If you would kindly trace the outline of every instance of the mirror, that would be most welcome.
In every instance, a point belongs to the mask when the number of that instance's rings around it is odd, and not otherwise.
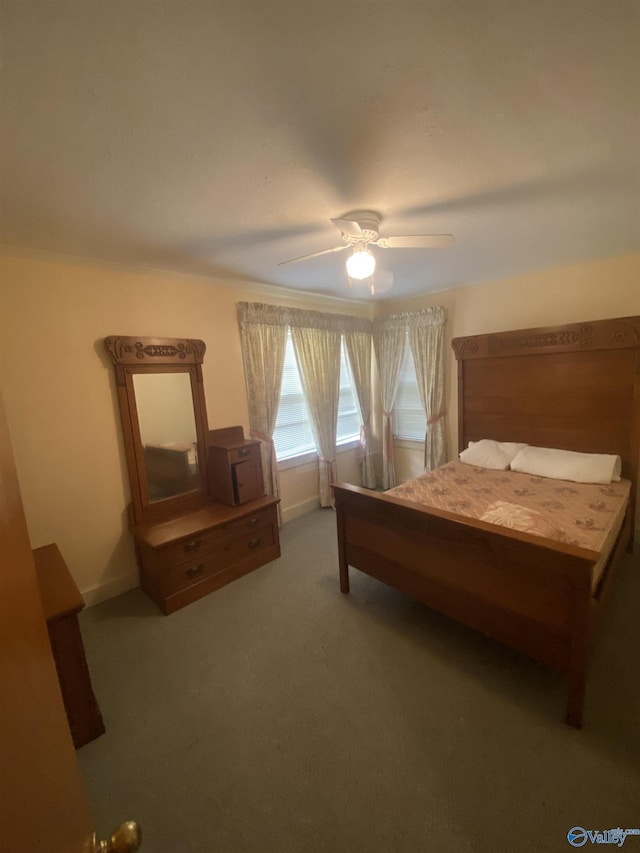
[[[136,373],[132,376],[149,499],[152,502],[196,490],[200,487],[197,448],[197,436],[190,376],[185,373]]]
[[[104,345],[114,364],[132,499],[132,519],[134,523],[169,518],[203,505],[208,495],[208,474],[206,462],[206,438],[208,430],[201,369],[205,350],[203,341],[186,339],[110,337],[104,340]]]

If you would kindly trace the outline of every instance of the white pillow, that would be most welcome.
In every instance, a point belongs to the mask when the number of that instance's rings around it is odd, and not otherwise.
[[[525,446],[510,463],[512,470],[539,476],[585,483],[607,483],[620,480],[621,468],[621,457],[614,455],[581,453],[556,449]]]
[[[459,454],[459,458],[463,463],[486,468],[500,470],[507,470],[511,462],[526,445],[521,443],[509,442],[499,442],[487,439],[476,442],[469,442],[469,446]]]

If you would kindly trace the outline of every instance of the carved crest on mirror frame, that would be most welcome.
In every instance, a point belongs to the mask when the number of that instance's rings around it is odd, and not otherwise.
[[[104,339],[104,345],[114,364],[157,363],[167,361],[203,364],[206,347],[204,341],[196,339],[180,339],[140,338],[125,336],[111,336]]]

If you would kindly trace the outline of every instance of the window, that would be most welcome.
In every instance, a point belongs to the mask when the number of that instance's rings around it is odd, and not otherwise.
[[[338,446],[360,438],[360,432],[361,418],[353,387],[352,375],[345,352],[344,338],[341,342],[340,385],[336,441]]]
[[[290,330],[288,329],[279,408],[273,437],[278,460],[290,459],[316,450],[310,419],[300,379]],[[337,445],[344,444],[359,438],[360,417],[355,396],[352,389],[352,382],[343,345],[341,347],[340,393],[338,413],[337,436]]]
[[[412,440],[424,441],[426,430],[426,416],[419,392],[416,373],[411,349],[407,339],[403,362],[400,373],[399,382],[392,415],[392,428],[394,437]]]
[[[288,329],[287,336],[279,408],[273,437],[278,460],[294,457],[315,450],[315,445],[312,432],[310,420],[301,384],[293,347],[291,333]]]

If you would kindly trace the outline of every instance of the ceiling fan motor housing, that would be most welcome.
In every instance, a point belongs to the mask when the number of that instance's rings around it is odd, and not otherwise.
[[[376,241],[379,236],[379,230],[381,218],[379,214],[371,211],[355,211],[346,215],[343,219],[354,221],[359,225],[362,232],[362,236],[355,236],[347,234],[343,232],[343,237],[347,243],[354,244],[362,243],[365,244]]]

